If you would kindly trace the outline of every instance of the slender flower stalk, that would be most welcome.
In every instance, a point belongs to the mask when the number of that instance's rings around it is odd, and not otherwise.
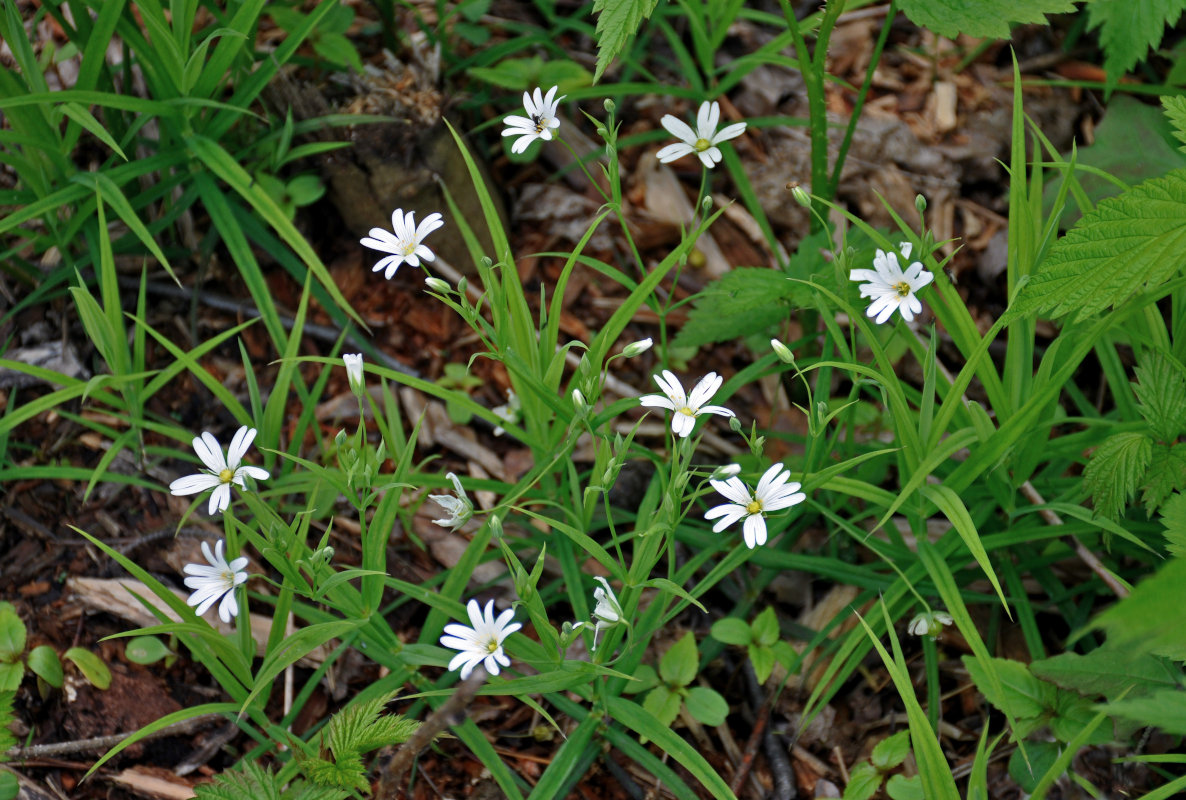
[[[501,646],[508,636],[522,627],[521,623],[511,622],[514,615],[514,608],[505,609],[496,619],[493,612],[493,600],[488,601],[483,611],[476,600],[471,598],[466,606],[471,625],[470,628],[457,622],[444,626],[444,634],[439,641],[442,646],[460,651],[448,664],[449,671],[460,668],[460,678],[466,680],[476,666],[482,663],[489,674],[498,675],[501,667],[509,667],[511,662]]]
[[[744,519],[743,535],[746,546],[752,549],[767,542],[766,513],[788,508],[806,500],[806,495],[800,491],[801,483],[789,481],[791,472],[781,464],[774,464],[765,472],[752,492],[738,477],[731,477],[725,480],[709,480],[713,488],[732,502],[711,508],[705,515],[706,520],[718,519],[713,528],[714,532],[720,532],[739,520]]]
[[[212,553],[208,542],[201,542],[201,549],[209,565],[193,563],[186,565],[182,570],[189,576],[184,581],[185,585],[194,591],[186,601],[189,606],[196,606],[195,613],[202,617],[217,601],[219,618],[226,624],[238,615],[238,605],[235,595],[235,588],[247,580],[248,576],[245,570],[249,559],[241,556],[228,563],[224,556],[224,540],[218,540]]]
[[[208,513],[222,512],[229,506],[231,498],[231,484],[238,485],[242,489],[246,489],[245,477],[249,476],[257,480],[269,479],[269,473],[261,468],[242,464],[242,459],[257,433],[256,429],[241,426],[234,435],[225,457],[217,439],[208,432],[204,432],[192,442],[195,451],[206,468],[206,472],[179,478],[170,484],[170,493],[176,496],[183,496],[202,492],[208,489],[214,489],[209,502]]]
[[[693,389],[690,395],[686,395],[678,379],[670,371],[664,370],[661,375],[652,376],[664,394],[647,395],[640,397],[642,406],[663,408],[674,412],[671,423],[673,432],[683,439],[691,434],[697,417],[704,414],[713,414],[734,418],[734,412],[721,406],[706,405],[718,391],[724,381],[722,377],[712,372],[702,378]]]

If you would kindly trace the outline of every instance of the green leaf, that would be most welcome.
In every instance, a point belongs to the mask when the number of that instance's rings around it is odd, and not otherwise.
[[[90,651],[80,647],[71,647],[62,655],[74,664],[88,681],[98,689],[105,690],[110,686],[112,680],[110,671],[100,658]]]
[[[702,612],[707,613],[707,609],[694,597],[682,587],[670,580],[663,578],[651,578],[640,585],[644,587],[656,588],[674,595],[687,602],[695,606]]]
[[[660,660],[659,667],[659,674],[663,681],[671,686],[687,686],[695,679],[699,666],[699,659],[694,635],[689,631],[666,651]]]
[[[1027,742],[1026,751],[1029,761],[1028,765],[1020,750],[1014,751],[1008,762],[1008,773],[1021,787],[1027,793],[1032,792],[1037,785],[1041,777],[1057,762],[1061,747],[1060,743],[1044,741]]]
[[[756,617],[752,624],[753,635],[758,644],[769,647],[780,639],[780,631],[777,616],[774,608],[769,606]]]
[[[527,91],[536,86],[546,87],[557,86],[559,95],[563,96],[572,91],[590,86],[593,82],[593,75],[578,63],[567,59],[543,59],[537,56],[529,58],[503,59],[494,67],[472,67],[466,72],[472,77],[502,88],[515,91]]]
[[[652,688],[660,683],[658,675],[653,667],[648,664],[641,664],[636,669],[633,676],[635,680],[627,684],[623,689],[623,693],[628,694],[635,694]]]
[[[1162,442],[1174,442],[1186,425],[1186,369],[1174,358],[1162,350],[1152,349],[1143,353],[1135,370],[1138,381],[1132,386],[1139,403],[1138,410],[1148,423],[1155,439]]]
[[[1166,563],[1158,572],[1139,583],[1128,597],[1104,611],[1092,621],[1092,627],[1103,627],[1108,633],[1109,642],[1119,648],[1130,650],[1133,654],[1150,653],[1179,661],[1186,660],[1186,627],[1166,622],[1179,619],[1186,604],[1186,559],[1176,558]]]
[[[170,655],[172,651],[156,636],[138,636],[129,640],[125,646],[125,656],[134,663],[145,665],[152,664]]]
[[[12,663],[22,654],[25,648],[27,635],[25,625],[10,602],[0,602],[0,663]]]
[[[1038,718],[1053,710],[1056,691],[1056,687],[1034,676],[1025,664],[1009,659],[993,658],[992,662],[1000,678],[1000,692],[995,691],[978,657],[964,655],[963,660],[973,681],[981,692],[992,705],[1010,715],[1019,721]]]
[[[1169,497],[1175,492],[1186,490],[1186,443],[1178,443],[1173,445],[1155,444],[1153,448],[1153,457],[1144,477],[1144,488],[1142,494],[1142,500],[1150,517],[1159,510]]]
[[[731,270],[705,288],[697,297],[686,321],[673,341],[672,347],[698,347],[706,343],[726,341],[763,331],[788,317],[793,305],[790,299],[807,291],[802,284],[789,280],[783,272],[766,268],[740,267]]]
[[[1114,83],[1125,73],[1146,57],[1148,51],[1160,43],[1167,25],[1172,26],[1186,7],[1186,0],[1143,0],[1135,3],[1130,0],[1093,0],[1087,5],[1089,29],[1099,28],[1100,43],[1106,55],[1104,64],[1109,83]]]
[[[644,18],[649,18],[659,0],[594,0],[593,12],[599,14],[596,25],[596,36],[599,46],[598,58],[594,79],[595,84],[601,78],[609,64],[622,50],[628,38],[637,32]]]
[[[751,644],[748,647],[748,654],[755,673],[755,677],[760,684],[764,684],[772,672],[775,661],[775,656],[773,648]]]
[[[751,627],[742,620],[734,617],[726,617],[715,622],[712,626],[710,632],[711,636],[722,643],[741,646],[748,645],[752,638]]]
[[[16,692],[10,691],[0,691],[0,755],[18,744],[15,735],[10,728],[16,719],[13,708],[13,703]]]
[[[419,722],[407,719],[400,715],[381,716],[384,709],[398,694],[398,690],[353,705],[337,713],[328,725],[328,738],[335,757],[339,759],[349,753],[361,754],[391,744],[400,744],[408,740],[419,726]]]
[[[1036,311],[1053,319],[1067,316],[1069,322],[1087,318],[1109,307],[1120,303],[1144,287],[1160,285],[1181,269],[1186,248],[1186,169],[1179,169],[1161,177],[1149,180],[1115,197],[1104,199],[1063,237],[1054,244],[1009,313],[1022,314]]]
[[[1051,732],[1060,742],[1069,742],[1077,737],[1085,737],[1090,744],[1104,744],[1112,738],[1111,727],[1099,728],[1094,724],[1096,715],[1091,702],[1074,692],[1059,689],[1055,706],[1055,713],[1049,724]]]
[[[1176,689],[1158,691],[1146,697],[1126,698],[1114,701],[1100,707],[1109,715],[1138,722],[1143,726],[1152,725],[1171,735],[1179,736],[1186,735],[1186,694]]]
[[[882,776],[878,769],[868,762],[861,762],[851,770],[849,779],[842,796],[843,800],[868,800],[874,796],[880,787],[882,780]]]
[[[16,800],[20,792],[20,785],[18,780],[14,774],[6,771],[0,771],[0,800]]]
[[[887,795],[893,800],[925,800],[925,794],[923,790],[920,776],[916,775],[908,778],[900,774],[895,774],[889,778],[885,787]],[[968,797],[974,796],[970,791]]]
[[[24,665],[19,662],[9,664],[0,662],[0,692],[16,691],[20,686],[24,675]]]
[[[1166,528],[1165,535],[1167,543],[1167,549],[1170,554],[1179,558],[1186,558],[1186,495],[1180,492],[1175,494],[1161,506],[1161,524]]]
[[[1128,690],[1130,696],[1142,696],[1156,689],[1170,689],[1177,685],[1172,671],[1151,655],[1135,653],[1109,642],[1085,655],[1068,652],[1030,663],[1030,669],[1037,676],[1067,690],[1072,690],[1085,695],[1101,695],[1113,699]]]
[[[696,686],[689,689],[684,701],[689,713],[697,720],[703,724],[715,727],[724,723],[729,711],[729,706],[726,700],[716,691],[707,687]]]
[[[62,666],[57,654],[53,648],[47,645],[41,645],[30,650],[27,662],[28,666],[31,671],[51,686],[61,689],[64,677]]]
[[[1069,0],[996,0],[989,2],[982,0],[901,0],[900,8],[915,24],[929,29],[943,36],[954,39],[961,33],[974,37],[1005,39],[1010,37],[1010,25],[1014,23],[1031,23],[1047,25],[1046,14],[1074,12],[1074,4]]]
[[[659,721],[663,726],[670,726],[678,714],[682,699],[679,694],[670,690],[665,686],[660,686],[651,690],[644,699],[642,707]]]
[[[193,791],[198,800],[245,800],[250,797],[259,800],[280,800],[280,785],[269,769],[260,766],[257,762],[244,759],[235,769],[226,771],[215,776],[213,782],[196,784]]]
[[[1173,127],[1173,136],[1186,145],[1186,97],[1165,95],[1161,100],[1167,118]],[[1181,146],[1179,150],[1186,153],[1186,146]],[[1179,63],[1186,62],[1186,60],[1178,59]]]
[[[910,753],[909,730],[903,730],[888,737],[877,744],[873,749],[870,757],[871,763],[881,771],[887,771],[901,764]]]
[[[1152,459],[1152,441],[1146,434],[1139,432],[1126,432],[1113,435],[1107,439],[1095,450],[1083,474],[1084,485],[1091,493],[1097,514],[1114,520],[1122,515],[1130,497],[1140,484]]]

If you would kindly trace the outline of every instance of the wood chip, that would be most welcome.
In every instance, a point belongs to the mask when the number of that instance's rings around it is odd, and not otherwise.
[[[166,800],[190,800],[197,797],[192,787],[186,783],[179,783],[177,778],[169,779],[157,774],[150,774],[141,767],[132,767],[112,776],[112,780],[138,795]]]

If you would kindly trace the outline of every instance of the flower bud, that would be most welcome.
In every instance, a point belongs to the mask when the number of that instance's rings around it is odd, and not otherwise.
[[[796,185],[790,190],[795,201],[805,208],[810,208],[812,204],[811,198],[807,191],[802,188],[802,186]]]
[[[740,420],[736,417],[730,417],[728,423],[730,428],[733,432],[738,434],[742,434],[743,432],[742,426]]]
[[[632,358],[645,352],[651,348],[653,344],[653,340],[649,336],[648,338],[630,343],[622,351],[624,356],[628,358]]]
[[[739,464],[733,463],[728,465],[718,466],[710,476],[710,480],[726,480],[729,478],[735,477],[740,474],[741,468]]]
[[[606,112],[612,114],[616,108],[616,104],[612,98],[606,98],[603,102],[603,106]]]
[[[927,205],[927,199],[921,194],[917,194],[914,203],[916,209],[921,216],[925,212]]]
[[[364,366],[362,354],[344,354],[342,356],[346,369],[351,389],[357,396],[361,398],[365,391]]]
[[[441,294],[447,294],[451,292],[452,288],[446,281],[436,277],[430,276],[425,279],[425,283],[428,287],[431,290]]]
[[[588,408],[587,402],[582,392],[578,389],[573,388],[572,397],[574,407],[578,415],[584,415]]]
[[[713,199],[711,195],[706,195],[701,202],[702,211],[706,213],[712,209],[713,205]]]
[[[776,339],[771,339],[770,342],[772,348],[780,360],[788,364],[795,364],[793,355],[789,349],[780,341]]]

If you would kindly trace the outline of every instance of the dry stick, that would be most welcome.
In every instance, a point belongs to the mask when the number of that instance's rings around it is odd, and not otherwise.
[[[446,728],[463,722],[467,709],[485,682],[487,676],[485,670],[479,665],[465,681],[458,685],[454,693],[437,709],[423,721],[414,733],[379,771],[379,779],[374,795],[374,800],[393,800],[401,795],[401,781],[417,756]]]
[[[117,745],[136,732],[125,733],[66,742],[53,743],[11,748],[3,754],[6,760],[18,761],[34,758],[54,757],[85,752],[97,752],[107,750]],[[192,733],[212,722],[225,719],[225,715],[218,713],[202,715],[175,723],[142,737],[140,742],[175,735]]]
[[[774,697],[765,695],[751,664],[747,661],[743,667],[751,703],[755,710],[755,735],[759,728],[763,729],[760,739],[752,733],[746,748],[746,756],[734,779],[736,785],[733,789],[735,795],[741,786],[740,781],[753,764],[753,750],[757,741],[761,742],[774,782],[772,797],[776,800],[792,800],[797,797],[797,791],[790,762],[785,749],[774,735],[766,728]]]
[[[1128,597],[1129,591],[1102,563],[1097,557],[1080,542],[1074,534],[1066,534],[1074,550],[1081,560],[1120,598]],[[1028,479],[1020,487],[1023,495],[1035,505],[1045,505],[1046,502]],[[1046,523],[1053,526],[1060,526],[1064,523],[1057,513],[1049,509],[1040,509],[1039,514]],[[937,369],[951,387],[955,385],[955,378],[939,360],[936,355],[935,361]],[[909,328],[917,340],[926,350],[928,348],[917,330]],[[966,409],[970,405],[966,394],[961,394],[961,399]]]

